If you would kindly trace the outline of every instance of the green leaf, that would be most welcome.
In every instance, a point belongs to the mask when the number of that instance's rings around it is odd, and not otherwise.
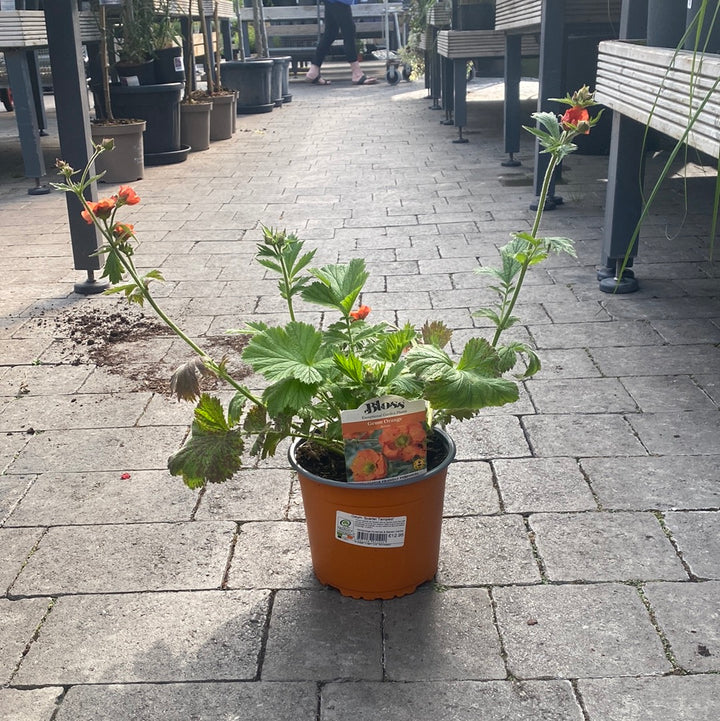
[[[292,378],[307,384],[321,383],[328,369],[332,367],[332,360],[327,349],[323,344],[323,335],[308,323],[290,322],[284,327],[269,327],[252,335],[248,344],[244,350],[242,357],[256,372],[260,372],[269,380],[273,381]]]
[[[294,414],[299,413],[313,404],[313,397],[317,390],[317,384],[308,384],[293,378],[285,378],[267,387],[263,393],[263,401],[270,416],[286,413]]]
[[[452,330],[445,325],[442,321],[434,321],[432,322],[426,321],[421,330],[423,341],[424,343],[441,348],[445,347],[450,341],[452,337]]]
[[[513,382],[499,377],[500,369],[500,358],[487,340],[480,338],[473,338],[466,345],[459,361],[456,366],[445,352],[430,346],[424,346],[411,350],[406,357],[409,368],[426,382],[425,398],[437,409],[477,409],[488,406],[496,406],[515,401],[518,397],[517,385]]]
[[[231,425],[236,425],[240,420],[246,401],[246,397],[238,391],[235,394],[228,404],[228,419]]]
[[[330,265],[309,271],[318,280],[302,290],[302,298],[306,301],[339,310],[346,317],[354,305],[369,275],[366,269],[364,259],[354,258],[346,264]]]
[[[260,433],[264,429],[267,424],[267,416],[265,408],[257,405],[253,405],[246,414],[243,427],[246,432],[252,434]]]
[[[335,364],[343,374],[360,385],[363,381],[365,372],[363,363],[355,354],[351,353],[347,355],[343,355],[335,352],[334,357]]]
[[[202,487],[207,482],[215,483],[224,481],[232,477],[241,466],[241,457],[244,445],[240,429],[231,429],[226,421],[220,401],[216,398],[203,393],[195,410],[195,419],[191,428],[191,435],[183,446],[168,459],[168,467],[172,475],[181,475],[186,485],[192,488]]]
[[[540,239],[544,242],[550,250],[557,253],[565,253],[573,257],[577,257],[573,240],[565,237],[548,237]]]
[[[410,324],[406,324],[403,328],[391,333],[387,333],[374,340],[373,346],[368,349],[374,358],[393,363],[397,362],[402,356],[406,349],[412,345],[417,339],[417,333],[414,327]]]
[[[110,283],[115,284],[123,280],[125,269],[117,252],[111,248],[108,252],[101,277],[107,277]]]

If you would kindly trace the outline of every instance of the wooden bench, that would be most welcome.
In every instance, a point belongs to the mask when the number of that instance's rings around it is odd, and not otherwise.
[[[323,29],[324,6],[309,5],[311,6],[282,6],[265,8],[264,13],[270,56],[291,56],[291,71],[297,75],[299,65],[311,60]],[[385,3],[373,2],[353,6],[352,11],[356,26],[356,37],[367,40],[384,41],[385,33]],[[399,30],[397,22],[397,15],[402,9],[402,3],[387,3],[388,12],[391,16],[389,24],[390,33],[394,31],[399,45]],[[247,25],[253,22],[253,8],[241,8],[238,15],[241,23]],[[339,46],[342,41],[336,41]]]
[[[459,136],[457,142],[465,142],[462,136],[462,129],[467,123],[467,62],[479,58],[492,58],[505,59],[506,37],[504,32],[493,30],[440,30],[437,35],[437,48],[439,55],[453,63],[453,78],[452,87],[446,87],[446,93],[451,95],[451,108],[454,113],[454,124],[458,129]],[[535,34],[523,36],[521,42],[521,55],[527,57],[539,56],[539,48]]]

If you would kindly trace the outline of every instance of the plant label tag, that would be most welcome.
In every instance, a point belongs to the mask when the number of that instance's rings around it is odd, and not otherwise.
[[[173,58],[174,66],[174,70],[177,72],[183,72],[184,70],[184,64],[183,59],[181,56],[177,56]]]
[[[350,514],[337,509],[336,514],[336,538],[343,542],[359,546],[379,548],[394,548],[404,546],[407,516],[389,517],[372,517]]]
[[[369,399],[356,409],[341,411],[341,417],[348,482],[394,481],[423,473],[427,464],[427,409],[425,400],[408,400],[399,396],[390,395]]]

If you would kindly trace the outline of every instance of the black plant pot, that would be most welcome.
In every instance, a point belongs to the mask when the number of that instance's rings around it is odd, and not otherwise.
[[[156,85],[140,86],[111,86],[111,100],[114,114],[118,118],[132,118],[146,120],[146,129],[144,135],[144,156],[146,165],[152,165],[176,163],[187,159],[189,148],[180,144],[180,103],[183,86],[180,82]]]
[[[272,86],[272,72],[274,64],[273,59],[254,59],[243,61],[229,61],[223,64],[222,71],[223,84],[227,89],[237,90],[237,114],[250,114],[270,112],[274,106],[271,90]]]
[[[142,63],[119,63],[115,65],[114,70],[118,77],[121,85],[152,85],[157,82],[156,78],[155,59],[151,58]]]
[[[185,76],[183,57],[183,51],[180,46],[160,49],[156,51],[155,68],[156,81],[158,84],[184,82]]]
[[[288,82],[289,68],[292,60],[291,56],[272,57],[273,63],[271,89],[271,99],[275,106],[279,107],[285,102],[286,90],[289,86]]]

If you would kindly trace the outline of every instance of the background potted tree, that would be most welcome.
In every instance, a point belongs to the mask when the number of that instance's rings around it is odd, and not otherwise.
[[[223,75],[225,86],[237,92],[237,114],[254,114],[271,112],[274,106],[272,95],[272,79],[274,62],[269,56],[267,37],[264,20],[264,9],[262,0],[253,0],[255,56],[247,57],[243,35],[240,11],[242,0],[234,0],[238,22],[239,38],[239,59],[223,63]]]
[[[181,143],[190,147],[192,151],[208,150],[210,143],[210,116],[213,105],[212,93],[213,83],[210,70],[206,62],[207,90],[203,91],[194,91],[194,72],[186,73],[184,98],[181,107]],[[208,49],[207,33],[202,0],[197,0],[197,9],[199,17],[205,51],[206,61],[209,56]],[[186,57],[188,68],[194,69],[194,44],[191,39],[187,44]],[[192,0],[188,4],[187,22],[189,28],[193,28],[193,17]]]
[[[103,153],[96,160],[96,171],[103,174],[100,180],[107,183],[120,183],[131,182],[142,178],[144,174],[144,155],[143,134],[146,124],[145,120],[127,119],[115,119],[112,109],[110,91],[107,14],[105,4],[98,4],[95,8],[101,32],[99,54],[96,62],[101,83],[101,93],[95,93],[95,119],[91,124],[91,134],[94,142],[99,143],[106,139],[113,139],[114,151]]]

